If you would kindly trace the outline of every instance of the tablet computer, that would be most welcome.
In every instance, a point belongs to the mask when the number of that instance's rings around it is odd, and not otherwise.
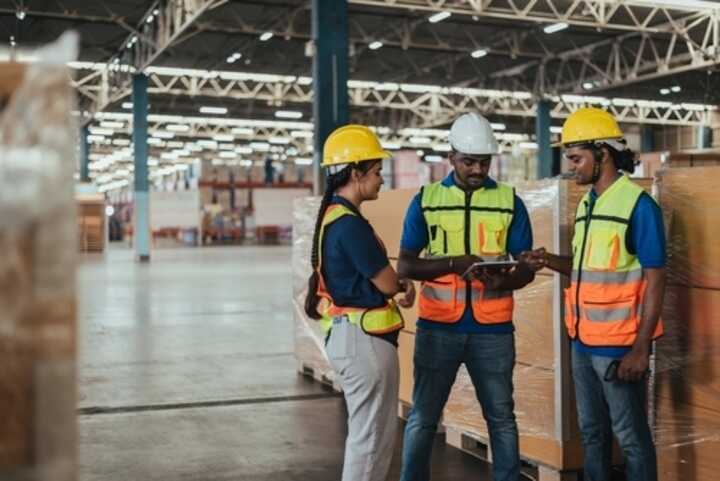
[[[517,266],[519,262],[516,260],[506,260],[502,261],[483,261],[474,263],[467,269],[463,275],[463,277],[467,277],[471,272],[478,269],[501,270],[511,268]]]

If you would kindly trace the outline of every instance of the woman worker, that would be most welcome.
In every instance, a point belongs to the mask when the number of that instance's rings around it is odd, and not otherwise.
[[[398,303],[405,308],[413,305],[415,293],[412,282],[398,279],[397,273],[390,265],[384,246],[360,211],[360,206],[364,201],[376,199],[383,181],[381,174],[382,160],[390,157],[371,130],[362,125],[348,125],[333,131],[324,145],[322,166],[327,169],[326,190],[319,210],[314,233],[311,260],[313,272],[309,280],[305,311],[312,318],[320,320],[323,330],[327,333],[326,350],[331,365],[337,374],[345,396],[349,418],[342,481],[382,481],[386,479],[394,448],[399,376],[399,367],[396,349],[399,330],[403,327],[403,320],[392,296],[404,291],[404,296]]]

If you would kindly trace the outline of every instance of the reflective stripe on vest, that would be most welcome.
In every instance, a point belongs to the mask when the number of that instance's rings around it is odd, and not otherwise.
[[[400,330],[404,325],[400,311],[393,300],[387,301],[385,305],[377,308],[345,307],[335,305],[327,289],[322,273],[322,244],[326,227],[346,215],[357,215],[352,210],[340,204],[331,204],[327,209],[321,225],[318,244],[318,256],[319,260],[317,270],[319,279],[318,288],[318,295],[324,299],[324,306],[320,309],[323,317],[320,321],[321,328],[325,332],[329,331],[332,326],[333,318],[341,316],[347,316],[349,322],[359,327],[369,334],[384,334]]]
[[[590,193],[584,196],[577,208],[574,237],[572,242],[573,252],[573,268],[570,287],[565,290],[566,300],[566,310],[565,321],[570,337],[590,346],[631,346],[636,338],[641,318],[646,287],[642,268],[636,255],[630,253],[626,246],[626,236],[633,210],[643,190],[624,175],[619,178],[590,207]],[[653,337],[662,335],[662,322],[659,322]]]
[[[505,184],[498,183],[496,188],[483,188],[467,193],[456,186],[447,187],[438,182],[424,187],[421,192],[421,206],[428,229],[429,241],[426,258],[441,258],[471,254],[488,259],[506,258],[508,230],[513,217],[514,201],[514,190]],[[469,284],[456,274],[448,274],[430,281],[423,282],[419,295],[419,317],[426,320],[443,323],[454,323],[460,320],[469,301],[475,318],[480,324],[494,324],[510,322],[512,318],[513,300],[511,291],[486,291],[482,282],[474,281]]]

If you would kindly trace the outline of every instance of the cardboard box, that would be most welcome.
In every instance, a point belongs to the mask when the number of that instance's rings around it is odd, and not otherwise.
[[[403,222],[408,207],[411,201],[418,192],[418,189],[400,189],[381,192],[377,200],[363,203],[361,208],[363,214],[371,224],[376,233],[384,243],[388,252],[388,256],[392,259],[397,259],[399,253]]]

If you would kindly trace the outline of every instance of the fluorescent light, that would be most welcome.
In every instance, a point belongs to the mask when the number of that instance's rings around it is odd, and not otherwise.
[[[563,128],[560,126],[551,126],[550,128],[550,132],[555,134],[562,133]]]
[[[474,58],[481,58],[487,55],[488,54],[488,50],[487,49],[483,49],[481,48],[471,52],[471,56]]]
[[[105,136],[101,135],[88,135],[87,140],[90,142],[101,142],[105,140]]]
[[[149,164],[147,165],[153,167],[158,165],[159,163],[157,159],[153,158],[149,158],[147,163]]]
[[[218,146],[220,150],[230,150],[234,151],[235,149],[235,145],[232,143],[222,143]]]
[[[376,50],[382,47],[383,45],[384,44],[380,41],[374,41],[368,45],[368,48],[372,50]]]
[[[392,150],[398,150],[402,148],[401,144],[393,142],[383,142],[381,146],[385,149]]]
[[[170,124],[165,127],[167,131],[178,132],[187,132],[191,129],[189,125],[177,124]]]
[[[670,89],[666,88],[663,88],[659,90],[661,95],[666,95],[670,94]]]
[[[678,85],[674,85],[676,86],[672,86],[671,89],[672,92],[677,93],[681,91],[681,87]]]
[[[253,142],[249,144],[250,146],[253,150],[262,151],[268,151],[270,148],[270,144],[269,144],[265,142]]]
[[[417,144],[427,144],[431,143],[432,139],[428,137],[418,136],[414,136],[409,139],[410,143]]]
[[[152,134],[152,136],[158,138],[163,139],[167,139],[174,138],[175,134],[171,132],[161,131],[157,131]]]
[[[244,167],[251,167],[253,164],[252,160],[247,159],[243,159],[239,161],[239,164]]]
[[[275,112],[274,116],[278,118],[295,119],[299,119],[303,116],[302,112],[296,111],[292,111],[280,110]]]
[[[434,14],[427,19],[431,23],[437,23],[441,21],[446,19],[451,16],[451,12],[445,11]]]
[[[418,156],[423,157],[425,153],[423,150],[417,150],[416,153]]]
[[[166,143],[166,146],[169,148],[177,149],[178,148],[182,148],[186,145],[181,141],[170,141]]]
[[[428,155],[424,157],[425,161],[433,163],[438,163],[442,161],[443,159],[443,157],[439,155]]]
[[[196,142],[198,146],[203,146],[201,147],[212,149],[217,149],[218,145],[216,141],[211,140],[201,139]]]
[[[313,159],[311,158],[296,158],[295,157],[294,162],[296,165],[312,165],[313,163]]]
[[[165,152],[160,154],[162,159],[171,160],[175,160],[178,156],[176,153],[172,152]]]
[[[594,86],[595,85],[591,82],[586,82],[582,85],[585,90],[589,90],[593,88]]]
[[[552,34],[566,29],[570,26],[565,22],[561,22],[553,24],[547,26],[543,29],[545,33],[550,34]]]
[[[537,143],[531,142],[520,142],[519,145],[520,148],[525,149],[530,149],[534,150],[538,149],[538,147]]]
[[[110,129],[106,129],[95,127],[91,127],[88,129],[91,134],[95,135],[112,136],[114,133],[114,131]]]
[[[235,152],[241,154],[251,154],[253,151],[252,147],[246,146],[235,147]]]
[[[231,64],[235,62],[238,59],[234,58],[236,57],[231,56],[227,57],[226,62]]]
[[[491,127],[493,130],[504,131],[506,130],[506,125],[503,123],[490,123]]]
[[[159,146],[164,145],[164,143],[161,138],[151,137],[149,139],[148,137],[147,143],[150,145]]]
[[[122,108],[127,109],[131,109],[133,108],[133,104],[130,102],[126,102],[122,103]]]
[[[220,142],[233,142],[234,140],[234,136],[225,134],[220,134],[213,136],[213,140]]]
[[[313,132],[311,131],[291,131],[290,134],[292,137],[299,138],[312,138],[313,136]]]
[[[104,121],[100,123],[100,127],[104,128],[113,129],[117,129],[122,128],[124,127],[124,123],[120,122],[106,121]]]
[[[235,152],[231,151],[222,151],[217,155],[222,158],[236,158],[237,156],[237,154]]]
[[[253,129],[248,128],[236,127],[231,130],[232,133],[238,135],[253,135],[254,133]]]
[[[261,42],[262,41],[266,41],[270,39],[274,36],[274,33],[272,32],[265,32],[259,36]]]
[[[271,137],[270,136],[269,141],[271,144],[275,144],[286,145],[290,143],[290,139],[285,137]]]
[[[222,107],[214,107],[204,106],[199,109],[200,113],[207,114],[214,114],[223,115],[227,113],[229,109]]]
[[[125,139],[119,138],[118,139],[114,139],[112,142],[113,145],[120,146],[127,146],[131,143],[129,139]]]
[[[434,151],[443,152],[448,152],[452,149],[451,148],[450,144],[444,143],[442,144],[437,144],[432,147]]]

